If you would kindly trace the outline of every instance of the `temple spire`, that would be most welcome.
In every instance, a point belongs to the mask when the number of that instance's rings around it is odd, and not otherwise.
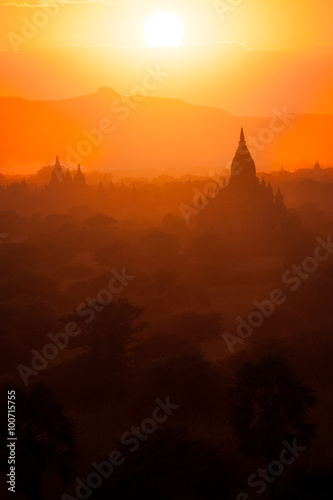
[[[80,164],[78,164],[78,168],[73,180],[74,184],[74,185],[78,186],[82,186],[81,187],[86,185],[86,181],[84,176],[81,170],[81,168]]]
[[[59,158],[60,157],[56,156],[56,160],[54,165],[51,177],[51,182],[53,185],[57,185],[63,181],[63,170],[59,160]]]
[[[246,144],[245,139],[243,127],[241,127],[238,149],[237,150],[231,165],[231,176],[234,177],[248,179],[250,176],[252,179],[256,179],[256,170],[254,162],[249,150]]]

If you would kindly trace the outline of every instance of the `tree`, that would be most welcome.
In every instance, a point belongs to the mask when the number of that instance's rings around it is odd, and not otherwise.
[[[216,421],[225,410],[226,398],[221,396],[223,392],[227,393],[227,388],[224,382],[224,376],[216,366],[205,359],[203,354],[200,350],[189,347],[188,352],[176,354],[166,352],[163,357],[153,359],[144,366],[142,379],[138,376],[136,382],[136,391],[139,408],[146,408],[150,401],[154,400],[156,394],[166,394],[176,401],[181,401],[182,415],[189,419],[195,420],[204,418],[208,421]]]
[[[49,387],[43,384],[37,384],[29,388],[15,387],[15,413],[16,427],[15,434],[17,438],[16,445],[16,470],[17,490],[24,495],[27,500],[40,500],[42,493],[42,478],[43,472],[58,472],[66,483],[73,478],[74,468],[78,453],[74,431],[74,426],[70,418],[66,415],[63,407],[54,397]],[[8,390],[13,390],[12,385],[10,388],[6,387],[0,393],[1,412],[0,416],[1,442],[1,468],[6,475],[8,471],[7,454],[7,406]]]
[[[94,319],[88,324],[84,321],[79,322],[82,332],[78,338],[78,343],[86,345],[90,347],[92,357],[97,359],[99,363],[109,365],[112,371],[121,371],[127,368],[129,357],[129,345],[135,334],[141,332],[145,325],[143,324],[134,324],[140,316],[143,310],[133,305],[126,299],[121,299],[112,302],[95,315]],[[71,316],[64,319],[71,318]]]
[[[296,438],[299,445],[308,446],[314,434],[314,425],[305,422],[310,408],[314,406],[315,400],[312,389],[297,379],[294,375],[284,359],[278,356],[268,355],[253,363],[245,363],[237,373],[235,385],[231,389],[232,404],[230,415],[230,422],[240,443],[240,447],[244,454],[259,459],[263,459],[267,462],[277,458],[282,448],[284,439],[289,442]],[[272,498],[274,495],[274,483],[272,483]]]
[[[158,429],[143,442],[135,453],[129,453],[128,449],[120,443],[116,446],[125,458],[125,462],[121,467],[117,467],[112,474],[93,495],[94,500],[114,499],[121,500],[171,500],[200,500],[204,499],[215,500],[230,498],[230,491],[234,480],[236,465],[215,445],[198,438],[194,439],[182,425],[163,429]]]

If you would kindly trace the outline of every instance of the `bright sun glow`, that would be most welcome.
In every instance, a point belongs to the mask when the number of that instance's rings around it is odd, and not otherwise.
[[[147,21],[144,28],[145,39],[150,47],[156,47],[179,46],[183,39],[184,35],[184,28],[182,23],[178,17],[171,13],[167,12],[160,12],[151,16]]]

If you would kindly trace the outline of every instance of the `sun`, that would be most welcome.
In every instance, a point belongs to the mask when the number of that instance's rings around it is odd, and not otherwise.
[[[174,47],[179,46],[183,39],[184,35],[184,27],[180,19],[175,15],[169,12],[159,12],[152,15],[145,23],[144,32],[145,40],[150,47]]]

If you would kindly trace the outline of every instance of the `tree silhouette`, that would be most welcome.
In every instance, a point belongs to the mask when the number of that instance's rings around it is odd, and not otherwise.
[[[75,313],[62,318],[62,322],[76,321],[81,329],[81,333],[71,340],[71,347],[84,348],[86,352],[70,362],[55,368],[57,381],[63,388],[63,394],[76,400],[87,401],[96,403],[101,402],[105,403],[106,398],[110,400],[118,399],[124,396],[126,389],[126,382],[129,368],[133,359],[134,339],[135,334],[141,331],[145,326],[138,321],[143,309],[133,305],[126,299],[120,299],[102,307],[98,303],[99,311],[94,316],[93,320],[88,324],[83,320],[79,319]],[[71,380],[70,385],[67,380]]]
[[[179,426],[159,429],[145,441],[135,453],[130,454],[126,448],[119,443],[118,448],[124,456],[126,461],[122,467],[117,468],[109,479],[91,495],[93,500],[101,500],[114,498],[118,500],[200,500],[204,499],[217,500],[230,498],[230,491],[235,479],[236,465],[221,450],[218,446],[190,436],[185,427]]]
[[[40,500],[42,493],[42,472],[58,472],[66,483],[73,478],[74,467],[78,454],[76,442],[74,435],[74,426],[70,418],[66,415],[62,406],[54,397],[49,387],[43,384],[37,384],[29,388],[15,387],[16,395],[16,468],[17,491],[23,494],[27,500]],[[7,390],[12,390],[13,386],[3,389],[0,394],[1,414],[0,418],[1,440],[1,468],[6,475],[8,471],[7,454]]]
[[[116,301],[112,302],[95,315],[94,319],[89,325],[84,321],[78,321],[83,333],[78,337],[79,344],[84,344],[90,347],[92,357],[96,358],[101,365],[105,363],[112,368],[113,371],[120,371],[126,369],[129,359],[129,354],[128,345],[133,339],[134,334],[141,332],[145,325],[136,323],[140,316],[143,310],[133,305],[126,299],[121,298]],[[73,316],[69,316],[65,318],[66,321],[74,317],[77,322],[77,317]]]
[[[224,384],[224,377],[215,365],[205,359],[202,351],[189,347],[188,352],[176,354],[167,353],[162,357],[151,360],[143,367],[142,378],[138,374],[135,386],[139,408],[144,408],[148,406],[150,401],[154,400],[155,394],[168,394],[176,401],[181,401],[182,415],[189,419],[211,419],[220,418],[226,407],[226,398],[220,395],[227,392],[227,388]]]
[[[268,462],[279,457],[285,439],[291,443],[293,439],[297,438],[297,443],[304,446],[308,446],[314,434],[314,425],[305,422],[310,408],[314,406],[315,400],[312,389],[297,379],[284,359],[278,356],[268,355],[253,363],[244,363],[237,373],[235,385],[231,389],[232,404],[230,414],[230,422],[239,441],[241,450],[245,455],[264,460]],[[275,494],[274,482],[272,483],[272,498]]]

